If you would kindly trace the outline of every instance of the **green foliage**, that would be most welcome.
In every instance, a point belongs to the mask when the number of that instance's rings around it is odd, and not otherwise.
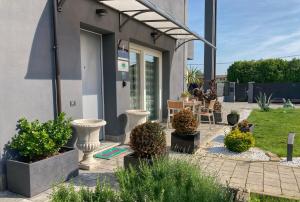
[[[198,124],[197,120],[194,116],[192,111],[188,109],[184,109],[174,115],[172,122],[172,126],[175,130],[175,133],[180,134],[191,134],[195,132],[198,126]]]
[[[187,91],[185,91],[182,93],[181,94],[182,99],[184,97],[190,97],[192,95]]]
[[[147,122],[145,123],[135,127],[132,131],[130,135],[130,146],[134,151],[137,156],[141,158],[151,158],[157,156],[159,156],[165,154],[166,150],[166,135],[159,123],[151,122]]]
[[[203,75],[202,71],[196,68],[194,68],[190,67],[192,68],[187,68],[185,78],[185,80],[188,86],[191,84],[199,84],[197,85],[202,86],[203,82]]]
[[[227,77],[228,81],[235,82],[239,81],[241,83],[245,83],[253,81],[259,83],[285,82],[300,82],[300,59],[294,59],[290,61],[279,59],[265,59],[267,60],[249,61],[238,61],[232,64],[229,68]]]
[[[229,134],[225,136],[224,143],[228,150],[235,152],[243,152],[248,150],[249,148],[254,146],[255,144],[255,140],[252,134],[248,132],[245,133],[240,131],[239,129],[233,129]]]
[[[97,184],[95,190],[90,189],[81,187],[79,191],[75,191],[75,188],[73,184],[67,185],[62,185],[64,184],[59,185],[56,187],[54,187],[53,192],[51,196],[51,201],[54,202],[109,202],[118,202],[121,200],[118,195],[108,184],[104,182],[102,186],[99,181],[98,179]]]
[[[260,92],[258,97],[256,97],[256,101],[258,105],[262,111],[266,111],[265,112],[270,110],[270,106],[271,102],[272,94],[269,96],[268,96],[264,93]]]
[[[279,108],[277,109],[272,109],[267,113],[263,112],[260,110],[253,110],[248,118],[249,122],[253,123],[256,126],[253,132],[256,142],[256,147],[262,148],[263,150],[271,152],[280,156],[281,157],[285,157],[287,153],[287,140],[289,132],[293,131],[297,134],[300,134],[300,109],[287,109]],[[300,156],[300,139],[296,136],[294,144],[293,156]]]
[[[239,114],[237,110],[231,110],[230,114],[233,114],[238,115]]]
[[[61,147],[65,145],[72,135],[72,131],[70,123],[70,119],[65,119],[65,114],[61,113],[54,121],[51,120],[45,123],[41,123],[37,120],[30,122],[24,118],[21,118],[18,122],[17,126],[18,132],[13,138],[10,144],[10,148],[18,152],[22,159],[29,162],[39,160],[53,155],[59,151]]]
[[[290,99],[287,100],[283,98],[283,108],[290,109],[288,108],[292,109],[296,108],[295,107],[293,103],[292,103]]]
[[[199,167],[191,164],[186,161],[162,159],[155,159],[152,166],[148,166],[147,164],[143,164],[137,169],[131,167],[130,169],[121,169],[117,170],[116,175],[119,185],[118,191],[114,191],[107,185],[103,186],[97,185],[96,191],[91,191],[88,189],[82,189],[78,192],[74,192],[74,188],[61,186],[54,190],[51,198],[53,202],[81,201],[88,202],[93,202],[97,201],[102,202],[110,201],[113,202],[117,201],[122,202],[137,202],[141,201],[148,202],[182,202],[186,201],[193,202],[200,202],[232,201],[232,193],[228,188],[221,185],[215,180],[215,178],[204,175]]]

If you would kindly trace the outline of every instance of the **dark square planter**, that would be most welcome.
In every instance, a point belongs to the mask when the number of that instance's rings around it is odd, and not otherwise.
[[[7,182],[8,190],[28,197],[32,197],[52,187],[55,183],[59,183],[67,180],[78,175],[78,151],[74,149],[70,148],[64,148],[65,152],[61,153],[58,155],[39,161],[32,163],[26,163],[18,161],[12,160],[7,160],[6,166],[7,170]]]
[[[125,156],[124,157],[124,168],[127,169],[131,166],[130,165],[134,168],[138,168],[140,164],[145,163],[150,164],[148,165],[152,165],[153,162],[152,159],[144,158],[139,158],[134,154],[136,153],[131,153]]]
[[[131,166],[130,165],[134,168],[138,168],[142,163],[147,163],[145,164],[152,165],[153,163],[153,159],[151,158],[138,158],[136,154],[135,156],[135,153],[131,153],[125,156],[124,157],[124,168],[127,169]],[[168,158],[168,154],[167,152],[162,156],[160,157],[162,158]]]
[[[200,132],[196,132],[193,134],[187,134],[189,135],[183,134],[178,134],[174,132],[172,133],[171,134],[171,149],[174,151],[187,153],[191,154],[195,152],[199,147],[200,143]]]
[[[214,119],[216,124],[219,123],[221,123],[223,121],[222,118],[222,113],[220,112],[216,112],[212,113],[214,114]],[[208,122],[209,121],[208,117],[204,116],[201,116],[201,121],[204,122]]]

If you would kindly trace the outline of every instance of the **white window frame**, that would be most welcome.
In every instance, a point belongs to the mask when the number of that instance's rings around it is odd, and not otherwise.
[[[145,55],[150,55],[158,58],[159,60],[159,83],[158,108],[158,112],[159,120],[156,121],[161,121],[162,119],[162,52],[149,48],[132,43],[130,43],[130,52],[134,52],[140,54],[140,85],[140,91],[141,95],[140,100],[140,104],[141,108],[145,110],[146,108],[146,99],[145,76]]]

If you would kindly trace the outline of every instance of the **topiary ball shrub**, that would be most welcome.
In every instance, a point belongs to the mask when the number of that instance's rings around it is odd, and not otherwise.
[[[130,141],[129,145],[134,151],[137,156],[137,157],[142,158],[153,158],[152,157],[164,155],[166,152],[166,135],[159,123],[151,122],[147,122],[138,126],[133,129],[130,135]]]
[[[196,130],[198,126],[198,123],[191,110],[185,109],[179,112],[174,115],[172,123],[172,127],[175,129],[175,133],[178,134],[193,134]]]
[[[252,134],[248,132],[241,132],[240,130],[236,129],[234,130],[233,130],[227,135],[226,136],[224,140],[224,143],[228,150],[240,153],[248,150],[255,145],[255,140]]]

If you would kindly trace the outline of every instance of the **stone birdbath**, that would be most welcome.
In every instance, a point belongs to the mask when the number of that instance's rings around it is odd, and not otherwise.
[[[90,170],[94,165],[95,167],[95,160],[93,157],[93,153],[100,145],[99,136],[100,128],[106,125],[106,121],[99,119],[79,119],[71,122],[71,123],[75,130],[76,135],[78,138],[76,146],[77,146],[79,150],[81,150],[84,154],[82,161],[79,164],[79,168],[86,170]]]
[[[130,140],[130,136],[131,130],[135,128],[137,126],[146,122],[147,120],[148,115],[150,115],[150,112],[145,110],[141,110],[140,109],[136,110],[128,110],[126,111],[127,117],[127,125],[125,131],[126,132],[124,140],[124,144],[128,144]]]

